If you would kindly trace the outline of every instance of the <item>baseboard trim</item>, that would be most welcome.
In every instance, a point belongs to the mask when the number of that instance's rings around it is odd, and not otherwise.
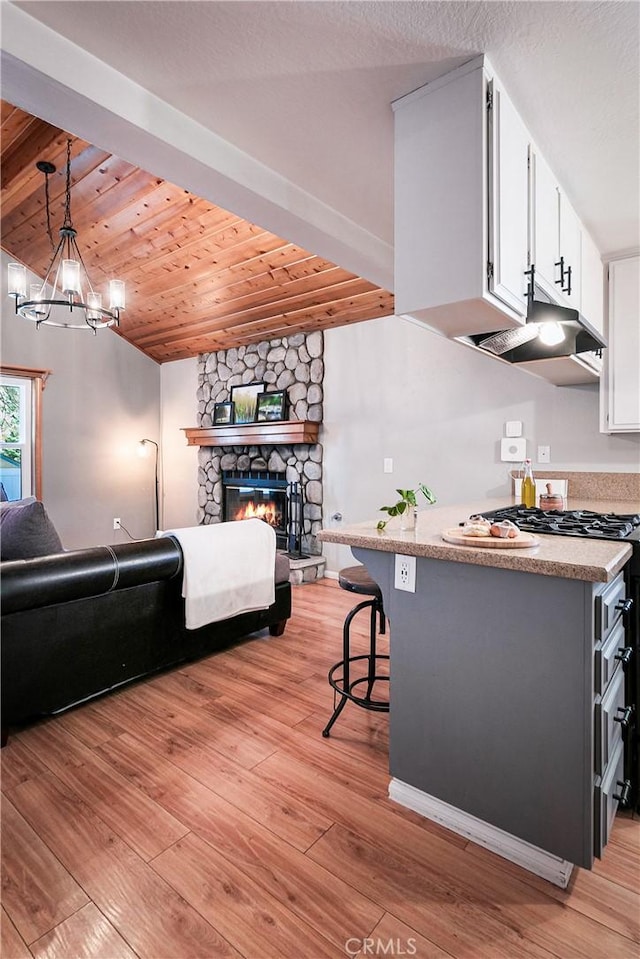
[[[492,851],[508,860],[562,888],[566,888],[573,868],[572,864],[473,816],[395,778],[389,784],[389,798],[396,802]]]
[[[338,571],[328,570],[325,567],[324,578],[333,580],[337,581],[339,577]]]

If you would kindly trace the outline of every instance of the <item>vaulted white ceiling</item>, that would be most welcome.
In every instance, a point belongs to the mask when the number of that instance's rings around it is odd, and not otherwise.
[[[387,247],[393,242],[393,127],[391,101],[480,53],[487,53],[530,130],[603,254],[634,248],[639,242],[640,3],[634,2],[512,2],[388,2],[349,0],[342,2],[270,2],[127,2],[31,0],[14,5],[272,170],[306,194],[347,219]],[[253,218],[269,229],[282,232],[281,225],[261,221],[259,215]],[[100,145],[126,156],[115,142]],[[367,275],[359,263],[343,265]],[[33,102],[18,105],[36,112]]]

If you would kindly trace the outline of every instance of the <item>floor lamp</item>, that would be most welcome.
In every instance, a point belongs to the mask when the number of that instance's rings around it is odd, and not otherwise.
[[[158,471],[159,449],[158,443],[148,438],[140,439],[140,449],[141,455],[146,456],[146,444],[152,444],[155,448],[155,528],[157,532],[159,529],[159,480]]]

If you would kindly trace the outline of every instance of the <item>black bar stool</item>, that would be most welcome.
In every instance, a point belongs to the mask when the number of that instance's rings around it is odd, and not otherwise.
[[[332,667],[328,674],[328,681],[336,693],[340,695],[340,700],[322,733],[323,737],[328,737],[332,727],[348,700],[366,709],[383,712],[389,712],[389,700],[379,700],[372,697],[374,682],[379,681],[389,682],[389,675],[376,675],[376,663],[390,658],[386,655],[376,654],[377,621],[379,616],[380,634],[385,634],[386,624],[381,591],[378,585],[372,580],[364,566],[353,566],[341,570],[339,574],[339,587],[352,592],[372,597],[357,604],[347,615],[343,627],[343,659]],[[358,613],[366,608],[370,609],[370,646],[368,654],[356,656],[350,656],[350,630],[351,622]],[[362,660],[367,661],[367,675],[352,681],[350,677],[351,664]],[[354,688],[366,682],[366,693],[362,696],[354,692]]]

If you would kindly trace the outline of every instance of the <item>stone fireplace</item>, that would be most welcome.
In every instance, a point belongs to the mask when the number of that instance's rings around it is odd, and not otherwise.
[[[201,354],[198,361],[198,427],[212,427],[214,403],[229,400],[231,386],[264,381],[267,390],[287,390],[289,402],[289,419],[321,423],[322,417],[324,364],[322,331],[299,334],[213,353]],[[302,550],[316,557],[322,552],[317,535],[322,526],[323,480],[322,445],[318,443],[272,444],[266,443],[258,445],[200,446],[198,462],[198,523],[217,523],[226,518],[224,473],[261,474],[268,474],[285,485],[298,483],[302,496]],[[278,536],[278,546],[284,541]]]

